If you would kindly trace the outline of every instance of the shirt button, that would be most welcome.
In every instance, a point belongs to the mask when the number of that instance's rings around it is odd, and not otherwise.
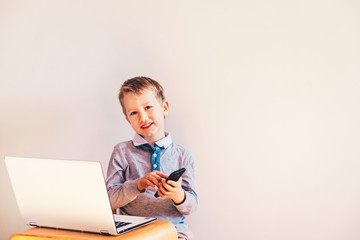
[[[152,155],[155,157],[157,157],[157,154],[155,153]]]
[[[157,164],[154,164],[153,167],[156,168],[157,166]]]

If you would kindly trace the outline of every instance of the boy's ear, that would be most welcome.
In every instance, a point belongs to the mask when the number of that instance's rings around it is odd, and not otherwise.
[[[166,100],[164,100],[163,103],[163,112],[165,118],[168,114],[169,110],[169,102]]]

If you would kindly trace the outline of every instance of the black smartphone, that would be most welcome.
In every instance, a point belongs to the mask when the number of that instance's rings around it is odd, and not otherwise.
[[[170,180],[174,181],[178,181],[181,176],[185,171],[186,170],[185,168],[181,168],[181,169],[175,171],[170,174],[166,180],[166,182]],[[154,196],[157,197],[159,197],[158,192],[156,192]]]

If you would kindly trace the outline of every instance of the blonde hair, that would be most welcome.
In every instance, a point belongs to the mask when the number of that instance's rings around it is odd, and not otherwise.
[[[123,110],[123,112],[126,116],[126,111],[123,100],[125,93],[133,93],[138,94],[142,93],[146,90],[152,90],[154,94],[157,99],[162,103],[164,102],[165,98],[163,87],[156,81],[150,78],[142,76],[138,76],[127,80],[123,83],[119,91],[118,97]]]

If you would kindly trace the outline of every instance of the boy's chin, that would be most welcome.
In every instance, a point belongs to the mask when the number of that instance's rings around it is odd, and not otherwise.
[[[160,140],[165,137],[165,131],[163,134],[159,134],[157,135],[150,133],[146,134],[142,133],[138,133],[139,135],[147,141],[150,142],[155,142],[159,140]]]
[[[142,132],[137,132],[137,134],[141,136],[143,138],[148,141],[149,140],[155,139],[155,138],[151,133],[145,134]]]

